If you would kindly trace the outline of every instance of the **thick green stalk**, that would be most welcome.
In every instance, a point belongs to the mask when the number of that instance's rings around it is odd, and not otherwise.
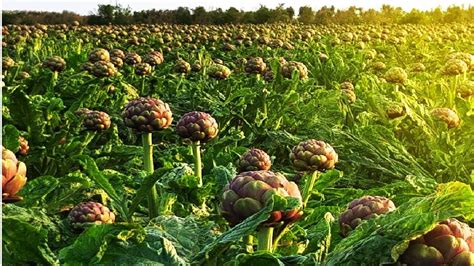
[[[271,252],[272,250],[273,236],[273,232],[274,228],[270,227],[262,226],[259,230],[257,234],[258,234],[258,245],[257,249],[260,251],[266,251]]]
[[[201,150],[200,152],[200,142],[198,141],[194,142],[193,141],[192,147],[194,160],[195,162],[195,174],[198,178],[198,186],[201,187],[203,186],[202,173]]]
[[[245,247],[246,251],[249,253],[253,253],[253,237],[252,235],[248,235],[244,237],[243,240]]]
[[[303,206],[306,207],[306,205],[312,193],[312,190],[316,181],[320,174],[320,172],[316,170],[317,171],[314,171],[309,182],[306,182],[303,192]]]
[[[143,133],[142,138],[142,143],[144,151],[144,170],[150,174],[154,173],[153,157],[152,134],[153,133]],[[148,197],[148,201],[149,215],[150,219],[154,218],[158,216],[159,204],[158,195],[157,190],[155,185],[153,185],[149,193]]]

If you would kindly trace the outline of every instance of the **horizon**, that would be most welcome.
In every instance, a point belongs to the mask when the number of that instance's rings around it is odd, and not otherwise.
[[[337,9],[346,9],[353,6],[366,10],[371,9],[380,10],[383,5],[389,5],[396,8],[400,7],[407,12],[416,9],[423,11],[427,11],[439,8],[445,10],[450,6],[459,6],[465,8],[473,7],[473,2],[460,0],[430,1],[424,0],[407,3],[393,0],[379,1],[353,1],[335,0],[331,1],[325,0],[320,1],[316,4],[312,3],[305,3],[305,0],[298,0],[290,2],[262,0],[258,2],[247,0],[243,0],[236,3],[232,2],[223,2],[215,0],[197,3],[189,0],[178,0],[172,1],[168,0],[158,3],[152,1],[112,0],[88,0],[82,1],[80,5],[69,1],[61,0],[33,1],[29,0],[3,1],[2,8],[3,11],[31,11],[60,12],[67,11],[76,13],[83,16],[93,14],[97,11],[98,5],[114,5],[118,4],[133,11],[149,10],[153,9],[160,10],[172,10],[181,7],[186,7],[191,10],[202,5],[207,10],[214,10],[219,8],[226,10],[231,7],[246,11],[255,11],[262,5],[270,8],[274,8],[281,4],[287,7],[292,7],[297,15],[300,7],[305,6],[310,6],[313,10],[317,10],[324,6],[333,6]]]

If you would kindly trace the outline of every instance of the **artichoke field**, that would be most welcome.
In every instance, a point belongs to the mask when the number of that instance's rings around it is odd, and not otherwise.
[[[239,25],[71,25],[4,25],[2,44],[2,263],[6,265],[149,265],[474,265],[474,24],[417,25],[405,24],[313,25],[291,24]]]

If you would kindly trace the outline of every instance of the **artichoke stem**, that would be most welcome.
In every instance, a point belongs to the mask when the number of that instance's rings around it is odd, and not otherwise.
[[[197,176],[198,180],[198,187],[202,187],[203,186],[202,173],[201,151],[200,150],[200,143],[199,141],[195,141],[192,145],[193,156],[195,161],[195,176]]]
[[[252,235],[248,235],[244,237],[243,240],[247,253],[253,253],[254,249],[253,251],[253,237]]]
[[[258,233],[258,250],[260,251],[264,251],[271,252],[272,250],[273,236],[273,232],[274,228],[272,227],[268,227],[264,226],[259,229]]]
[[[305,185],[303,192],[303,197],[304,201],[303,202],[303,206],[306,207],[308,201],[312,193],[312,190],[316,181],[320,174],[320,173],[317,169],[316,172],[315,170],[311,176],[311,179]]]
[[[152,134],[153,133],[144,133],[142,136],[142,143],[144,151],[144,167],[146,172],[153,175],[154,170],[153,157]],[[157,217],[158,213],[159,203],[157,190],[155,185],[153,184],[151,188],[148,196],[149,214],[150,219]]]

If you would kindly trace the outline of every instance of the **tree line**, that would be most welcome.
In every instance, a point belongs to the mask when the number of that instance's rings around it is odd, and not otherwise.
[[[85,24],[97,25],[112,24],[135,24],[139,23],[158,24],[166,23],[173,24],[242,24],[287,23],[299,22],[306,24],[360,24],[364,23],[379,24],[391,24],[396,23],[405,24],[410,23],[415,24],[448,23],[456,22],[461,23],[469,23],[474,15],[474,6],[465,7],[451,6],[444,10],[437,8],[427,11],[423,11],[415,9],[407,12],[400,8],[384,4],[380,10],[370,9],[365,10],[354,6],[344,9],[337,9],[333,6],[324,6],[318,10],[305,6],[300,7],[297,15],[293,7],[286,7],[282,4],[274,8],[269,8],[263,5],[255,11],[243,11],[232,7],[226,10],[221,9],[207,10],[203,6],[192,9],[185,7],[179,7],[173,10],[159,10],[153,9],[132,12],[131,8],[118,5],[108,5],[98,5],[98,9],[94,14],[83,16],[67,11],[61,13],[55,12],[21,11],[4,11],[2,15],[3,24],[69,24],[75,21]]]

